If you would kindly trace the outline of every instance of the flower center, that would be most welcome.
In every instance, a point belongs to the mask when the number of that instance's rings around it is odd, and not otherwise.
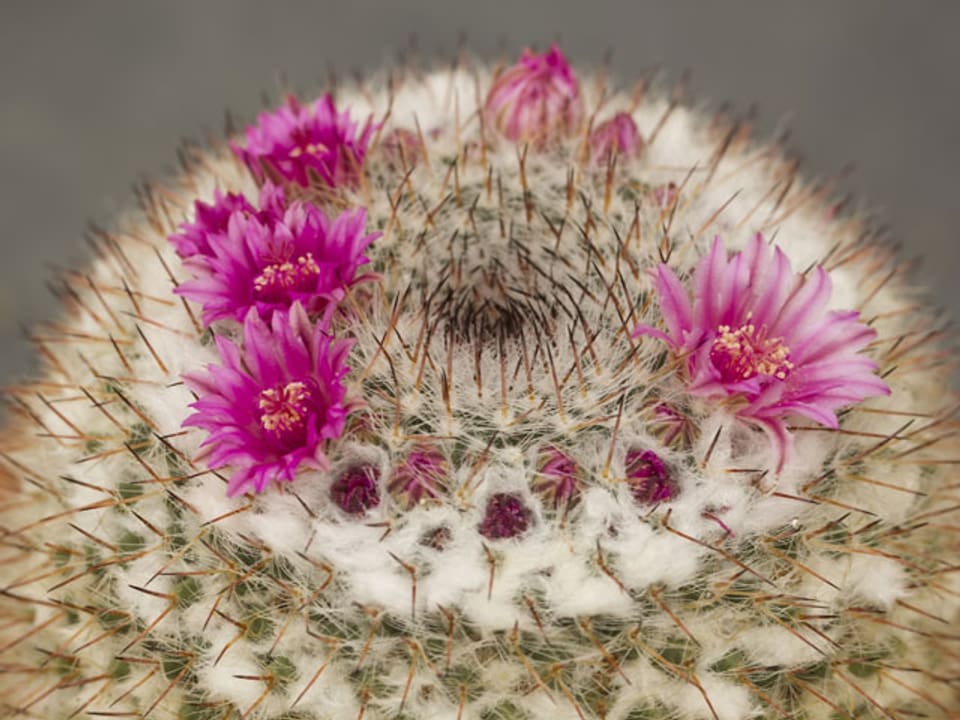
[[[781,380],[785,380],[795,365],[789,360],[789,349],[781,338],[767,338],[764,329],[759,330],[749,321],[735,330],[726,325],[720,325],[710,353],[711,362],[719,371],[724,382],[740,382],[760,375]]]
[[[327,152],[328,148],[321,143],[308,142],[308,143],[302,145],[298,145],[292,148],[289,152],[289,157],[295,159],[305,154],[315,156]]]
[[[258,297],[262,299],[269,299],[293,291],[309,291],[321,271],[312,254],[309,252],[294,259],[268,265],[254,280],[254,289]]]
[[[266,389],[259,394],[258,406],[261,411],[260,423],[265,431],[276,437],[283,437],[302,430],[311,407],[309,390],[303,382],[295,381],[284,385]]]

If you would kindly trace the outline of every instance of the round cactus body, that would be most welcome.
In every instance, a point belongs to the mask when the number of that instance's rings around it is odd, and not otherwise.
[[[33,337],[47,365],[39,381],[9,391],[13,413],[3,439],[0,716],[32,718],[122,717],[189,720],[520,719],[707,720],[953,717],[959,711],[957,621],[960,603],[955,400],[943,392],[951,373],[936,320],[903,275],[905,268],[869,221],[833,204],[830,184],[807,185],[778,147],[752,141],[746,125],[686,107],[642,84],[628,92],[609,87],[602,76],[578,76],[554,47],[501,69],[469,64],[423,74],[411,69],[307,103],[291,100],[222,146],[186,149],[179,179],[142,190],[140,209],[111,232],[97,233],[94,265],[62,278],[69,316]]]

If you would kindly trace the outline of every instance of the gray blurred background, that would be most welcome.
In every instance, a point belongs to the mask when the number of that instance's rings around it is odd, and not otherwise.
[[[488,58],[558,38],[571,60],[596,66],[612,50],[614,74],[625,81],[659,64],[673,80],[691,70],[691,97],[744,108],[758,104],[761,129],[772,130],[787,118],[808,174],[828,175],[853,162],[856,169],[844,186],[886,217],[909,256],[924,255],[925,277],[939,301],[955,314],[960,304],[960,204],[955,196],[960,185],[960,2],[858,0],[721,2],[685,0],[647,2],[484,0],[468,3],[445,0],[358,0],[321,3],[190,0],[159,2],[49,2],[0,0],[0,299],[0,386],[28,372],[33,355],[19,328],[51,317],[55,305],[45,285],[53,267],[84,259],[82,235],[88,220],[104,223],[132,201],[131,184],[146,175],[159,175],[171,167],[178,140],[221,125],[227,107],[247,121],[259,107],[261,90],[276,91],[278,74],[285,73],[294,89],[311,89],[321,82],[331,64],[346,72],[392,61],[415,33],[422,52],[451,56],[462,32],[475,52]]]

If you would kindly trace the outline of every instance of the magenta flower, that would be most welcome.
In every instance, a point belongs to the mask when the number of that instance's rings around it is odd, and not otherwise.
[[[555,137],[570,137],[578,131],[583,118],[583,104],[576,75],[555,43],[544,55],[536,55],[529,49],[524,50],[518,62],[496,77],[485,101],[484,111],[486,122],[512,141],[529,142],[542,146]]]
[[[269,326],[254,310],[244,320],[244,349],[219,335],[216,340],[223,364],[208,366],[206,372],[184,375],[185,384],[199,396],[191,406],[195,411],[183,425],[201,428],[210,434],[200,448],[209,468],[233,468],[226,493],[231,496],[252,489],[260,493],[272,482],[292,482],[299,466],[321,469],[329,467],[323,443],[341,436],[350,407],[345,401],[343,379],[349,370],[346,362],[351,342],[333,340],[321,324],[312,324],[301,306],[295,305],[287,312],[275,312]]]
[[[489,539],[502,539],[514,537],[521,534],[527,530],[530,524],[531,514],[519,496],[507,493],[496,493],[488,499],[484,517],[479,527],[480,534]]]
[[[194,271],[195,279],[180,285],[175,292],[202,304],[204,321],[207,325],[217,320],[229,318],[241,321],[253,307],[267,320],[274,311],[287,309],[295,302],[301,303],[309,314],[331,311],[344,296],[346,288],[362,279],[357,277],[358,268],[369,261],[362,253],[380,233],[365,234],[366,217],[364,208],[344,213],[331,221],[322,210],[310,204],[297,202],[288,207],[281,220],[264,221],[253,215],[234,213],[230,218],[226,234],[209,235],[210,254],[198,262],[185,262]]]
[[[611,155],[635,156],[642,150],[644,142],[633,119],[629,113],[619,111],[614,117],[597,126],[590,134],[588,140],[592,158],[595,163],[606,163]]]
[[[338,112],[331,95],[327,95],[303,107],[294,97],[288,98],[285,105],[272,112],[260,113],[256,124],[248,127],[245,133],[246,145],[232,144],[233,150],[260,181],[272,171],[285,179],[307,187],[314,176],[330,187],[353,184],[358,178],[370,138],[375,126],[368,117],[361,128],[350,119],[349,111]]]
[[[829,275],[819,266],[807,276],[793,273],[788,259],[778,247],[772,250],[758,233],[745,250],[728,259],[717,237],[709,254],[700,261],[693,274],[693,303],[675,274],[665,264],[659,267],[655,284],[667,332],[641,324],[635,335],[650,335],[665,342],[686,361],[690,393],[698,396],[731,400],[738,416],[763,428],[772,437],[778,456],[778,469],[784,464],[791,443],[784,416],[799,415],[829,427],[837,428],[836,409],[870,397],[889,394],[889,387],[874,373],[878,365],[860,353],[877,334],[859,321],[857,311],[830,311],[825,308],[832,290]]]
[[[213,204],[195,201],[195,217],[193,222],[181,224],[179,232],[172,235],[168,238],[180,257],[186,259],[196,256],[206,257],[213,254],[210,244],[210,236],[226,235],[230,218],[233,214],[238,213],[242,216],[254,216],[267,225],[275,219],[283,216],[285,205],[283,190],[267,181],[261,188],[258,207],[254,207],[242,194],[232,193],[223,194],[219,190],[215,191]]]
[[[256,210],[242,194],[231,193],[223,194],[219,190],[215,191],[213,205],[197,200],[195,204],[195,222],[181,224],[179,232],[168,237],[180,257],[187,258],[197,255],[210,255],[209,236],[226,233],[229,218],[235,212],[252,214]]]

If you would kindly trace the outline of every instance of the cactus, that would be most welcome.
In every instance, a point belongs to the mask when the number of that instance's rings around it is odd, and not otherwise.
[[[956,623],[960,606],[956,420],[942,326],[871,219],[834,202],[831,183],[808,184],[778,145],[755,142],[747,122],[694,109],[642,82],[630,91],[613,89],[603,73],[578,77],[556,47],[504,69],[463,62],[427,73],[411,66],[307,104],[292,100],[228,143],[184,148],[179,178],[141,188],[139,211],[90,237],[98,257],[88,270],[65,273],[59,286],[68,315],[32,336],[46,366],[38,381],[9,389],[11,416],[1,444],[0,716],[25,718],[124,717],[189,720],[519,719],[706,720],[953,717],[960,709]]]

